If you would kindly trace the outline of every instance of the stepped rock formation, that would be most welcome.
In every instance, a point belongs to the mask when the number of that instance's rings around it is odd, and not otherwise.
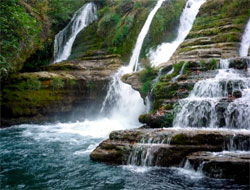
[[[194,165],[197,170],[198,161],[205,160],[208,164],[212,164],[207,161],[210,154],[210,159],[218,162],[217,166],[220,167],[219,159],[221,159],[221,162],[226,161],[226,159],[212,157],[210,152],[219,152],[225,150],[231,150],[236,147],[239,150],[249,151],[250,144],[250,132],[221,130],[189,129],[144,129],[139,129],[120,131],[115,131],[110,134],[109,139],[104,141],[90,154],[91,160],[105,162],[111,164],[129,164],[149,166],[160,166],[164,167],[179,166],[187,159],[194,164]],[[245,169],[243,170],[246,175],[243,180],[248,179],[249,177],[249,167],[247,168],[250,164],[250,157],[248,153],[245,157],[243,152],[239,158],[236,154],[233,160],[233,165],[231,168],[238,166]],[[209,175],[224,178],[233,178],[236,172],[227,168],[226,173],[222,171],[221,175],[215,175],[215,171],[211,174],[208,170]],[[199,151],[207,151],[208,153],[202,155]],[[227,163],[232,163],[232,162],[229,158]]]
[[[250,7],[250,4],[248,0],[237,1],[235,0],[230,1],[222,0],[217,1],[209,0],[202,5],[194,23],[192,29],[187,37],[174,54],[169,62],[161,65],[161,66],[176,63],[180,61],[196,61],[203,60],[207,61],[213,58],[217,59],[222,58],[226,58],[235,57],[239,56],[239,50],[241,39],[243,33],[249,17],[247,13]]]

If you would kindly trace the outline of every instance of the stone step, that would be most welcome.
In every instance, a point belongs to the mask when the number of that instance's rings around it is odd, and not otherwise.
[[[250,170],[250,151],[246,152],[235,152],[225,151],[223,152],[196,152],[191,154],[187,156],[187,159],[191,165],[195,170],[202,170],[203,174],[210,177],[219,178],[228,178],[235,179],[238,181],[244,182],[248,182],[249,184]]]
[[[235,147],[240,150],[250,150],[250,131],[233,130],[191,129],[169,129],[139,129],[120,131],[115,131],[111,133],[109,139],[104,141],[92,152],[90,156],[92,160],[104,162],[111,164],[126,164],[130,155],[134,150],[134,148],[140,146],[144,149],[147,149],[153,146],[154,150],[153,156],[155,161],[151,164],[159,166],[175,166],[181,163],[185,157],[194,152],[205,151],[217,151],[229,150]]]

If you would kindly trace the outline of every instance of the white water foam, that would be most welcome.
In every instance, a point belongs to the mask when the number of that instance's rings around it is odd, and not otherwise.
[[[81,31],[92,22],[97,19],[97,9],[95,4],[93,3],[87,3],[76,12],[67,26],[55,36],[54,49],[54,63],[61,62],[59,61],[67,60],[71,53],[71,50],[76,37],[77,37],[78,33]]]
[[[138,92],[133,90],[130,85],[125,84],[121,82],[120,77],[124,74],[133,72],[133,69],[136,63],[131,61],[129,65],[125,67],[121,67],[118,71],[114,76],[109,90],[106,98],[104,102],[103,111],[106,111],[106,106],[105,108],[106,101],[110,101],[111,105],[110,111],[107,117],[100,118],[92,121],[86,120],[84,122],[66,123],[61,123],[45,125],[22,125],[18,127],[26,128],[23,133],[24,136],[31,137],[38,141],[42,140],[51,141],[65,141],[71,143],[78,143],[77,138],[78,135],[86,138],[86,141],[90,141],[92,139],[96,139],[91,142],[87,149],[74,152],[76,155],[89,153],[101,142],[97,143],[97,139],[100,141],[108,137],[109,133],[115,130],[122,130],[134,128],[139,127],[140,124],[138,120],[138,116],[146,110],[146,106],[144,105],[143,101]],[[159,0],[155,8],[151,12],[139,36],[137,41],[143,41],[142,36],[149,30],[150,24],[154,15],[164,0]],[[90,3],[81,8],[74,16],[75,18],[81,11],[85,12],[85,9],[95,9],[94,4]],[[141,44],[137,43],[132,57],[136,57],[140,55]],[[91,14],[95,12],[95,10],[92,10]],[[72,19],[72,23],[73,22],[76,18]],[[67,26],[71,28],[71,25]]]
[[[250,78],[241,72],[234,69],[229,69],[229,60],[221,60],[221,68],[217,71],[218,73],[215,78],[205,79],[197,82],[188,97],[184,99],[178,100],[181,108],[174,120],[173,125],[176,127],[203,127],[214,128],[223,127],[228,128],[249,129],[250,121],[249,114],[250,116],[250,106],[249,102],[250,96]],[[241,97],[234,100],[233,93],[237,92],[241,94]],[[219,115],[219,109],[227,109],[223,113],[223,115]],[[233,101],[227,105],[227,101],[224,100],[230,99],[230,96]],[[220,123],[224,117],[225,124]]]
[[[142,99],[137,91],[133,90],[131,86],[123,83],[120,78],[125,74],[131,73],[139,68],[138,67],[139,57],[141,50],[143,42],[148,32],[153,18],[157,11],[165,0],[159,0],[152,11],[150,13],[139,35],[128,66],[124,66],[119,69],[117,73],[113,77],[107,95],[105,98],[101,111],[102,112],[106,111],[110,104],[111,109],[110,114],[112,118],[125,118],[125,122],[136,121],[138,127],[139,123],[138,120],[138,116],[142,113],[146,111],[146,107],[144,104]]]
[[[250,18],[247,24],[243,35],[242,38],[240,49],[239,54],[240,52],[240,57],[243,57],[248,55],[248,51],[250,46]]]
[[[185,8],[182,13],[180,19],[180,25],[178,31],[177,37],[173,42],[169,43],[163,43],[156,48],[156,50],[150,50],[148,54],[150,61],[153,66],[157,66],[162,63],[167,62],[171,57],[181,43],[183,42],[190,31],[192,27],[194,21],[197,15],[202,4],[206,2],[206,0],[188,0],[186,4]]]

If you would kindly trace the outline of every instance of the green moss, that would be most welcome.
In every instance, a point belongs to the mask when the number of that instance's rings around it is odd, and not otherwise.
[[[157,76],[157,72],[154,68],[149,65],[147,65],[145,69],[141,71],[140,70],[139,77],[139,81],[143,83],[141,91],[145,96],[151,89],[152,85],[152,80]]]
[[[71,79],[70,78],[69,83],[72,88],[76,83],[77,82],[73,79]]]
[[[152,22],[148,33],[144,41],[143,46],[141,52],[141,58],[144,58],[149,51],[150,48],[156,48],[156,46],[163,42],[170,42],[175,38],[177,34],[176,31],[179,23],[179,19],[186,2],[185,0],[174,0],[170,1],[165,1],[159,9],[155,15]]]
[[[187,145],[189,142],[189,140],[186,135],[182,134],[177,134],[173,136],[170,143],[172,145]]]
[[[55,90],[60,89],[64,87],[64,83],[62,79],[60,78],[53,78],[50,83],[50,85],[54,91]]]
[[[4,101],[2,105],[4,107],[8,109],[6,110],[11,110],[13,116],[17,116],[22,115],[20,116],[28,115],[32,114],[34,109],[32,108],[37,108],[45,106],[49,104],[53,101],[62,99],[58,92],[52,92],[52,91],[48,89],[32,90],[16,90],[5,88],[3,91],[3,99]]]

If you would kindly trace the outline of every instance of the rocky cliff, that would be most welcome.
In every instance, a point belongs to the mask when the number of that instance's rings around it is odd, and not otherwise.
[[[122,63],[118,55],[107,55],[105,56],[91,57],[91,59],[86,57],[81,59],[70,61],[66,61],[59,64],[54,64],[49,66],[43,67],[43,71],[16,74],[12,75],[2,88],[2,99],[1,110],[2,108],[1,124],[4,126],[23,123],[40,123],[46,121],[54,121],[58,120],[65,121],[75,119],[83,119],[87,114],[91,116],[93,112],[99,109],[107,90],[111,75],[115,73],[115,72]]]

